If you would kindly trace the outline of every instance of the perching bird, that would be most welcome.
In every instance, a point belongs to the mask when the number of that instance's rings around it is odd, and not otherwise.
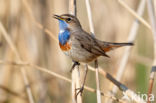
[[[74,62],[73,67],[72,65],[71,71],[73,70],[76,65],[80,65],[79,61],[80,62],[82,62],[87,63],[92,61],[96,59],[100,56],[110,57],[105,53],[111,50],[115,49],[119,47],[126,46],[130,46],[134,44],[132,43],[115,43],[102,41],[97,39],[92,35],[88,33],[82,28],[80,23],[78,19],[74,16],[70,14],[64,14],[62,15],[54,15],[54,19],[55,18],[59,20],[59,33],[58,37],[59,39],[59,44],[62,51],[71,58]],[[82,93],[86,77],[87,71],[86,72],[83,84],[76,96],[76,98],[79,93],[83,94]]]
[[[115,43],[102,41],[97,39],[92,35],[91,35],[84,30],[83,29],[78,19],[74,16],[70,14],[64,14],[62,15],[54,15],[54,19],[55,18],[59,20],[59,34],[58,36],[59,40],[59,44],[62,51],[67,55],[76,63],[73,64],[79,64],[79,62],[82,62],[87,63],[92,61],[96,59],[100,56],[110,57],[105,53],[111,50],[113,50],[119,47],[126,46],[130,46],[134,44],[132,43]]]

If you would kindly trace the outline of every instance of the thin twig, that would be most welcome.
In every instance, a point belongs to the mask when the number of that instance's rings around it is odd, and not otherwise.
[[[96,81],[97,95],[97,103],[102,103],[101,100],[100,87],[99,78],[99,74],[98,70],[99,72],[98,67],[98,60],[95,60],[95,66],[96,72],[95,70],[96,76]],[[89,22],[90,30],[92,34],[91,35],[93,34],[95,36],[93,23],[92,18],[91,9],[89,0],[86,0],[86,5],[88,17]]]
[[[122,0],[118,0],[119,3],[127,10],[129,10],[127,11],[131,13],[129,14],[132,14],[135,18],[136,16],[136,20],[137,19],[144,25],[149,29],[151,30],[151,25],[150,27],[149,23],[146,22],[142,17],[137,14],[139,13],[137,13],[133,10]]]
[[[86,0],[86,5],[88,17],[89,22],[90,32],[94,34],[92,35],[96,35],[94,33],[94,28],[92,18],[91,8],[90,5],[89,0]]]
[[[96,77],[96,81],[97,95],[97,101],[98,103],[102,103],[101,100],[100,88],[99,77],[99,73],[98,62],[99,61],[95,60],[95,69]]]
[[[151,0],[147,0],[148,9],[148,13],[152,27],[153,38],[154,42],[154,57],[153,64],[150,75],[149,87],[148,92],[148,102],[146,103],[150,103],[152,101],[149,100],[150,96],[150,95],[152,92],[152,90],[154,82],[154,78],[156,70],[156,17],[154,9],[154,2]]]
[[[21,58],[16,48],[11,39],[7,33],[4,27],[0,21],[0,29],[2,33],[2,34],[6,40],[8,44],[12,50],[15,54],[16,58],[17,56],[18,61],[21,61]],[[27,78],[25,69],[23,68],[21,69],[21,73],[23,77],[23,79],[25,84],[28,97],[30,103],[34,103],[34,101],[31,89],[29,86],[29,82]]]
[[[77,11],[76,0],[70,0],[69,3],[69,13],[74,15],[77,16]]]

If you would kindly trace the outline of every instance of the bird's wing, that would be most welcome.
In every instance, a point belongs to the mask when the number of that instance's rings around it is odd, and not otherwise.
[[[107,52],[123,46],[131,46],[134,44],[132,43],[114,43],[101,41],[97,39],[93,36],[84,31],[82,32],[80,33],[82,34],[77,33],[76,32],[74,36],[77,41],[82,48],[87,50],[89,52],[95,55],[99,56],[103,55],[102,56],[110,57],[105,53]]]
[[[79,44],[82,48],[91,53],[98,56],[102,55],[108,57],[110,56],[106,55],[106,54],[102,47],[99,45],[102,45],[98,43],[101,43],[95,38],[91,35],[84,31],[82,32],[81,33],[81,34],[76,33],[75,32],[74,37],[77,42],[79,42]]]

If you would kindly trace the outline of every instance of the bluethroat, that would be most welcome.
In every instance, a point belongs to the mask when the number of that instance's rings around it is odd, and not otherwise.
[[[109,57],[106,53],[117,48],[124,46],[131,46],[134,44],[132,43],[117,43],[107,42],[99,40],[92,35],[91,35],[84,30],[83,29],[78,19],[74,16],[70,14],[65,14],[61,15],[54,15],[54,18],[59,20],[59,33],[58,37],[59,41],[59,45],[62,51],[74,61],[74,63],[71,69],[71,71],[73,70],[76,65],[80,65],[79,61],[80,62],[82,62],[87,63],[97,59],[100,55],[101,56]],[[79,91],[82,92],[82,89]]]

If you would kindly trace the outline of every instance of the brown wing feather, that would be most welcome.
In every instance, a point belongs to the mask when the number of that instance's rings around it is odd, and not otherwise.
[[[103,55],[104,56],[109,57],[109,56],[105,54],[105,52],[100,45],[97,40],[97,39],[92,36],[86,32],[83,32],[83,34],[76,34],[75,32],[74,36],[76,40],[77,39],[80,44],[82,48],[93,54],[97,56]]]

